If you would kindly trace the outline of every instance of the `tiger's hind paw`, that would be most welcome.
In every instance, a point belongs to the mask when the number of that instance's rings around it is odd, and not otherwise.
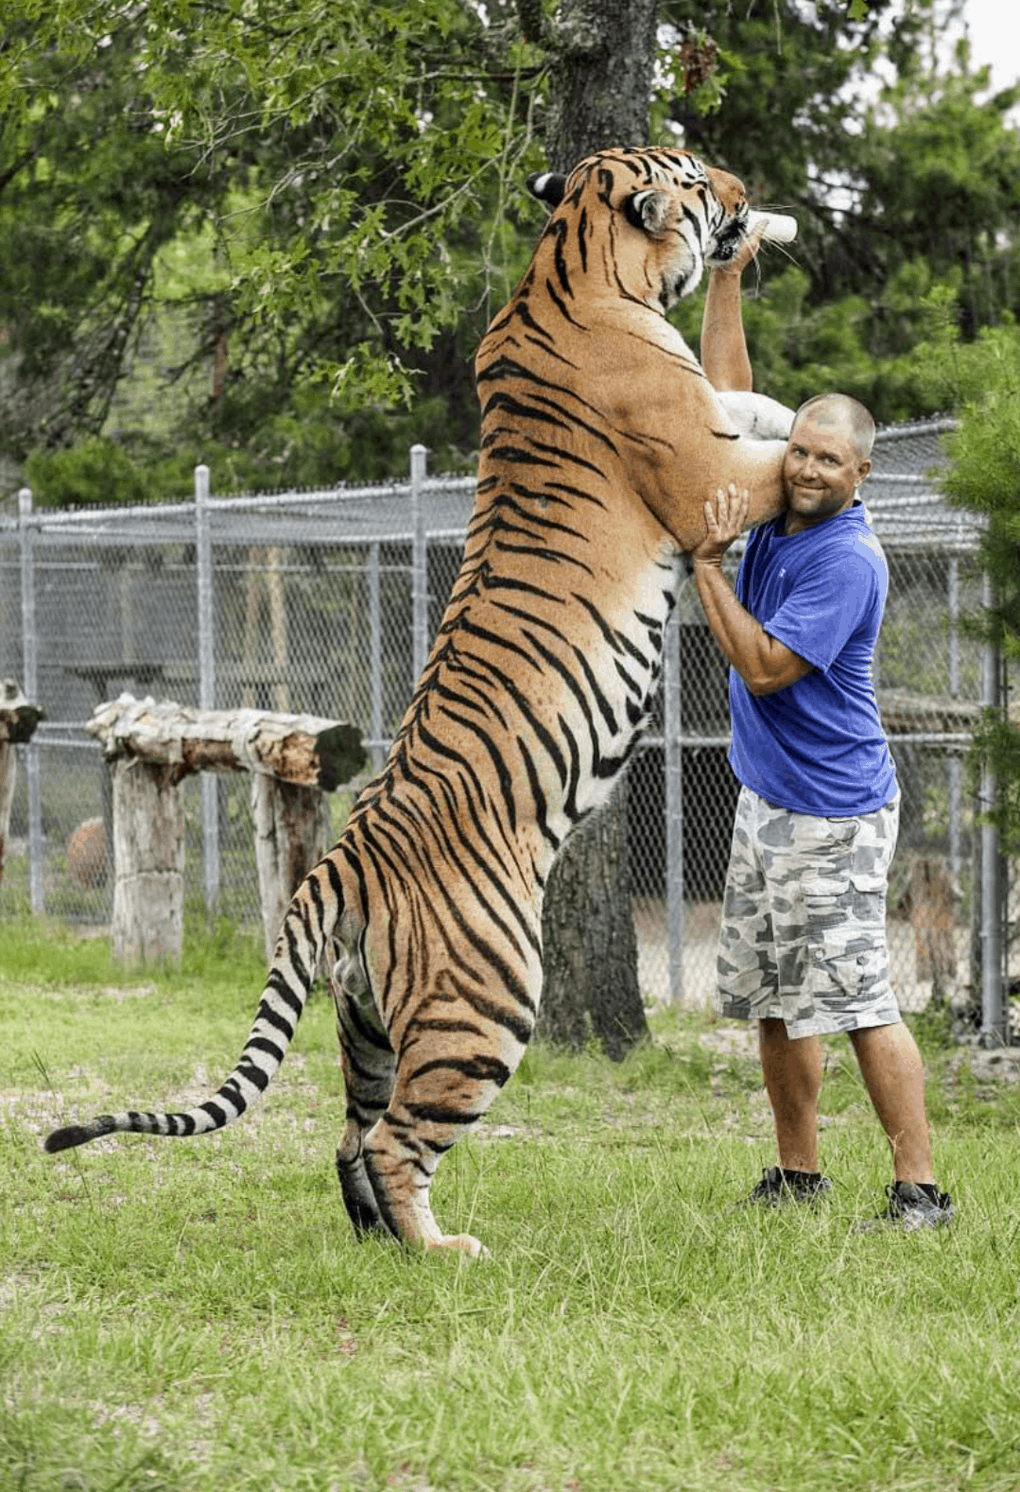
[[[336,1154],[336,1168],[345,1207],[356,1234],[360,1237],[371,1232],[391,1233],[382,1217],[360,1153],[352,1159],[346,1158],[341,1148]]]
[[[443,1249],[460,1251],[475,1259],[487,1259],[491,1257],[490,1251],[476,1238],[468,1234],[445,1235],[427,1245],[430,1251]]]

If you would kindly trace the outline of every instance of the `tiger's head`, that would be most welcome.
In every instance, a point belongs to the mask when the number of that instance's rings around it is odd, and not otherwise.
[[[696,289],[705,269],[723,265],[733,258],[746,230],[748,207],[743,183],[725,171],[708,166],[684,150],[612,148],[585,158],[566,176],[546,171],[527,178],[530,191],[553,210],[543,236],[553,242],[556,271],[568,295],[565,244],[574,235],[584,272],[605,273],[617,295],[636,300],[662,313]],[[608,227],[609,245],[596,244],[596,231]]]

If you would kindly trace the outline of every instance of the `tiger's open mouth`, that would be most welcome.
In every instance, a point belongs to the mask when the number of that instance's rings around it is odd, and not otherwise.
[[[714,235],[705,257],[707,265],[711,268],[724,266],[731,262],[747,235],[746,210],[738,217],[730,218]]]

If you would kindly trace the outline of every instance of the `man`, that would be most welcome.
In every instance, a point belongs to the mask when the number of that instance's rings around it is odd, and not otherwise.
[[[705,502],[706,536],[692,553],[695,581],[708,623],[730,664],[731,762],[741,786],[725,893],[718,959],[719,1007],[725,1016],[757,1020],[764,1081],[773,1114],[779,1164],[766,1170],[748,1202],[812,1201],[832,1187],[818,1167],[817,1117],[822,1074],[821,1035],[847,1032],[870,1097],[893,1151],[894,1178],[881,1219],[907,1229],[935,1226],[952,1218],[952,1200],[935,1185],[924,1097],[924,1066],[889,984],[885,931],[886,878],[896,839],[899,799],[894,764],[880,723],[870,669],[889,580],[885,561],[857,492],[871,468],[872,417],[858,401],[837,393],[811,399],[797,411],[783,464],[787,512],[750,535],[734,589],[722,568],[722,558],[746,522],[748,495],[732,487]],[[752,387],[740,314],[740,273],[758,246],[754,238],[728,271],[712,272],[701,344],[706,373],[719,390]]]

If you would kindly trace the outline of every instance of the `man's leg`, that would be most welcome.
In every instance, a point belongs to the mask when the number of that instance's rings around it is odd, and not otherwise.
[[[818,1171],[818,1101],[821,1085],[823,1064],[821,1042],[812,1036],[791,1040],[781,1019],[767,1018],[758,1022],[760,1056],[766,1090],[773,1114],[780,1167],[784,1169],[813,1173]]]
[[[934,1180],[924,1093],[924,1075],[922,1059],[912,1035],[905,1025],[898,1023],[859,1029],[849,1033],[867,1090],[893,1150],[895,1180],[931,1185]]]

